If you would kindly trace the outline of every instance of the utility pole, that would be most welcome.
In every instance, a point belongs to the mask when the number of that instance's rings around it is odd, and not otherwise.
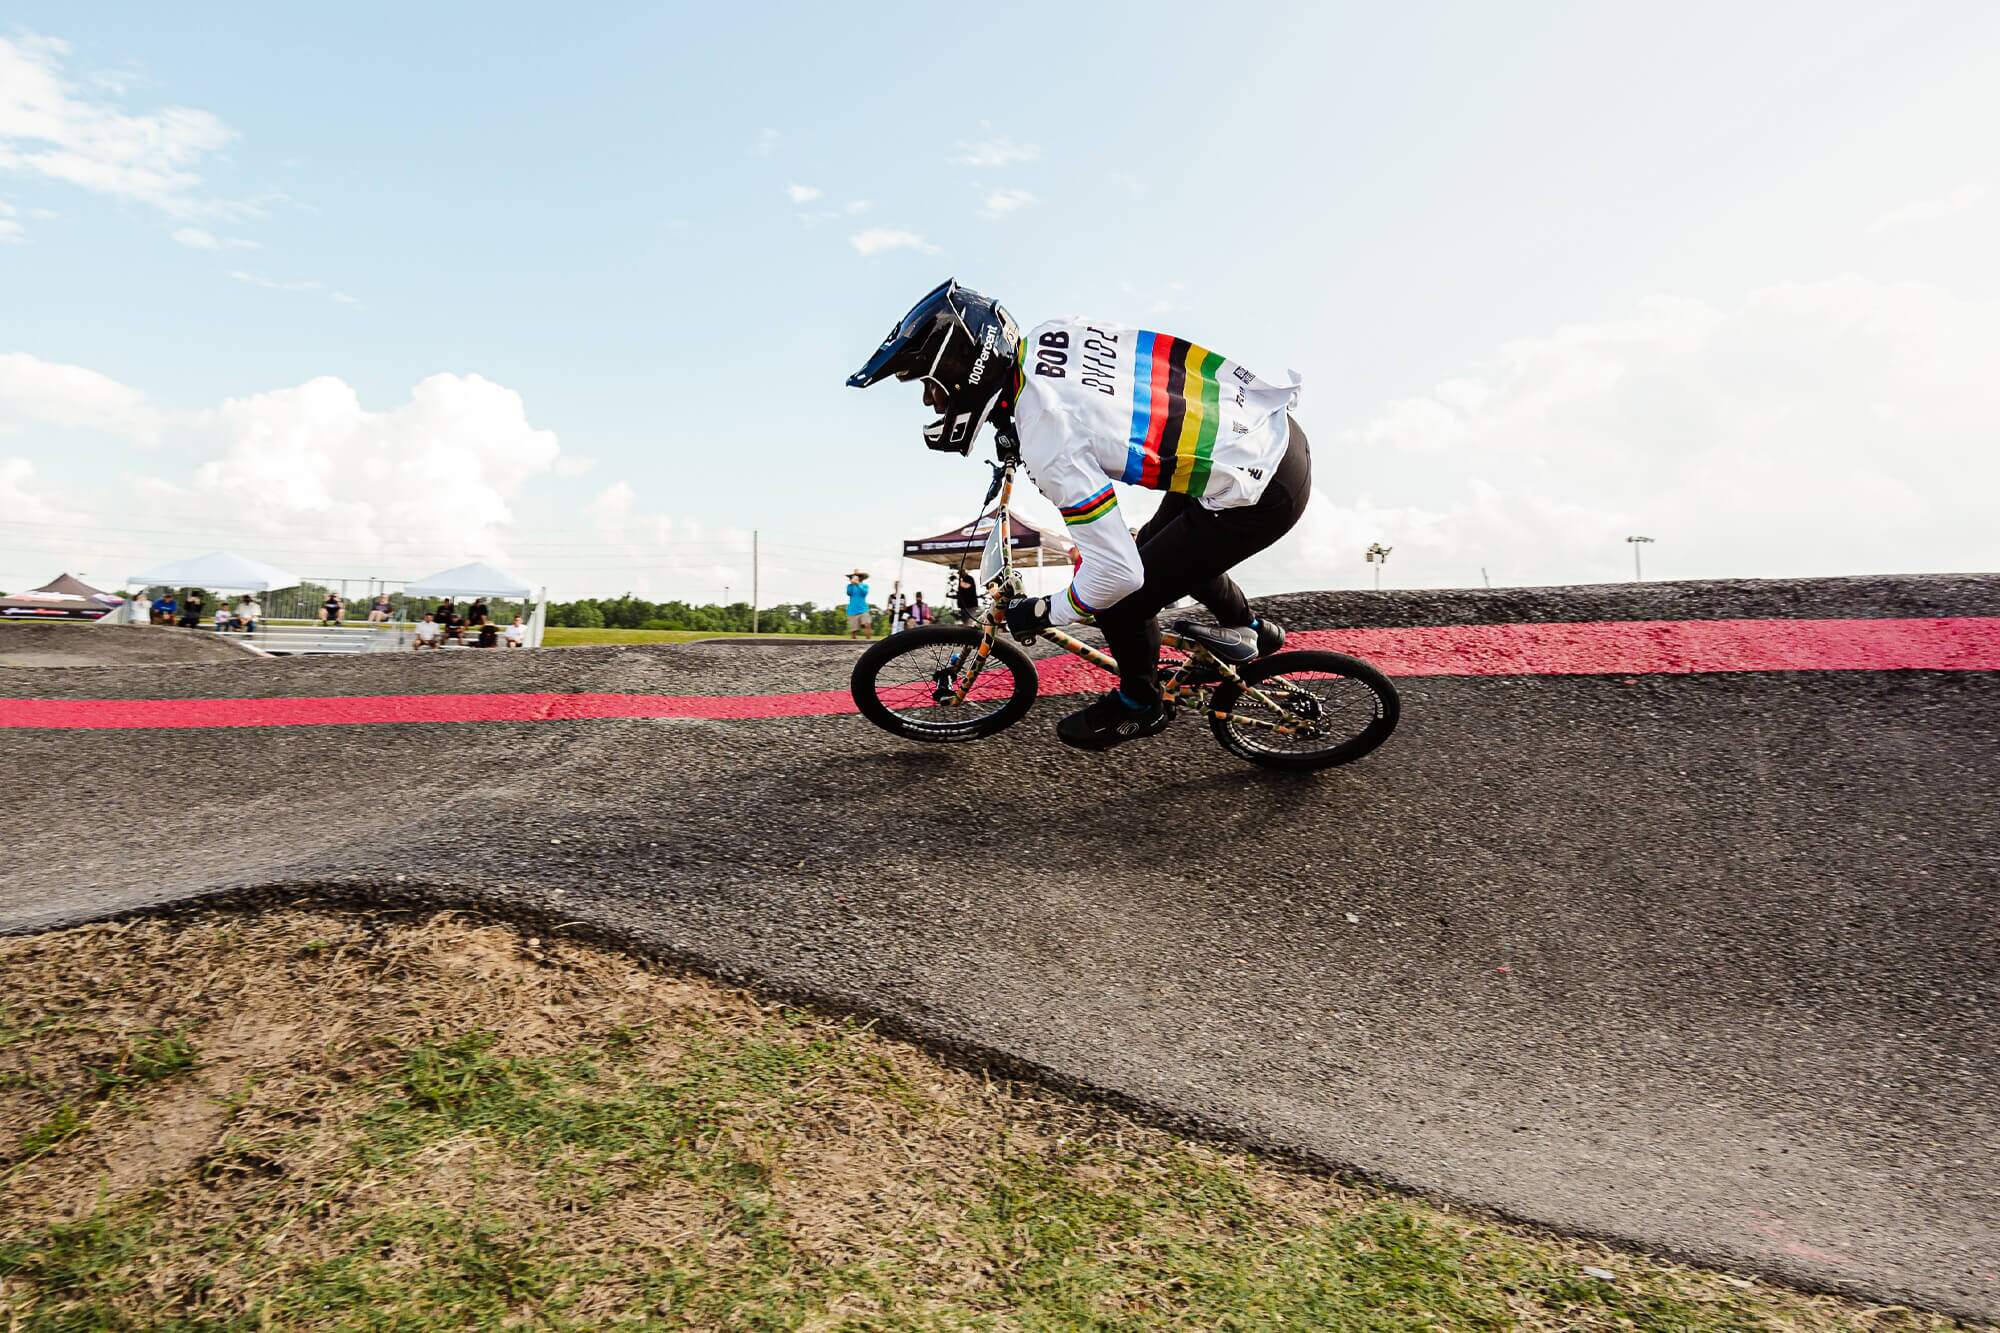
[[[1635,581],[1643,581],[1643,576],[1641,564],[1641,545],[1651,543],[1656,539],[1646,536],[1628,536],[1625,540],[1632,545],[1634,559]]]
[[[1382,569],[1393,548],[1384,546],[1378,542],[1370,544],[1365,553],[1365,561],[1374,566],[1374,580],[1375,590],[1380,591]]]
[[[759,563],[759,530],[753,530],[753,579],[752,610],[752,634],[758,633]]]
[[[1482,565],[1481,570],[1484,587],[1490,590],[1491,586],[1490,578],[1486,567]]]

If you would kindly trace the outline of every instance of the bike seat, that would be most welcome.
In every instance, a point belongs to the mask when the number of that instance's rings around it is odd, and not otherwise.
[[[1254,659],[1258,653],[1256,633],[1248,628],[1226,628],[1177,619],[1172,626],[1173,632],[1181,637],[1200,643],[1219,660],[1235,665],[1246,663]]]

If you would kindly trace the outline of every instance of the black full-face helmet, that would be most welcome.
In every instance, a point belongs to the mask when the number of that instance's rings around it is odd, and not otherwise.
[[[943,414],[924,429],[928,449],[967,455],[979,431],[1011,389],[1019,351],[1019,331],[1012,317],[996,302],[949,279],[919,301],[893,328],[866,364],[846,380],[850,387],[864,388],[891,377],[903,381],[922,380],[926,405]]]

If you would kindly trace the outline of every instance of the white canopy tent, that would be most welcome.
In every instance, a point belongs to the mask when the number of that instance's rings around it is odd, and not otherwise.
[[[543,644],[547,600],[545,587],[537,591],[510,574],[484,562],[473,562],[433,574],[404,586],[404,596],[417,598],[474,596],[510,598],[520,600],[534,598],[534,607],[528,622],[528,646],[537,648]]]
[[[474,562],[435,573],[411,583],[404,588],[405,595],[421,597],[494,596],[522,599],[530,597],[534,590],[517,578],[488,564]]]
[[[227,551],[218,551],[209,554],[154,567],[144,572],[126,577],[126,583],[140,586],[201,587],[224,591],[264,592],[298,586],[300,578],[289,571]]]
[[[228,551],[217,551],[208,554],[169,563],[126,577],[126,583],[142,587],[165,586],[170,588],[195,587],[212,589],[221,592],[265,592],[298,586],[301,578],[287,570]],[[129,612],[134,604],[128,602],[119,612]]]

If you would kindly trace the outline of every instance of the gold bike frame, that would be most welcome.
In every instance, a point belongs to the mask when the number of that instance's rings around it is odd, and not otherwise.
[[[1012,563],[1009,509],[1015,464],[1004,464],[995,519],[1002,562],[998,576],[985,587],[991,601],[978,648],[953,696],[951,706],[961,705],[989,661],[994,636],[1004,628],[1006,600],[1021,589]],[[1187,654],[1188,661],[1161,683],[1162,698],[1173,703],[1196,694],[1206,699],[1203,685],[1182,683],[1187,665],[1207,664],[1223,680],[1237,684],[1245,696],[1253,697],[1282,718],[1287,712],[1265,692],[1243,681],[1232,666],[1213,656],[1204,645],[1168,631],[1161,632],[1162,645]],[[1116,676],[1120,670],[1115,658],[1058,629],[1046,628],[1039,632],[1060,648]],[[1283,733],[1295,730],[1288,724],[1273,724],[1249,718],[1240,720]],[[1212,716],[1225,721],[1231,716],[1226,710],[1212,710]]]

